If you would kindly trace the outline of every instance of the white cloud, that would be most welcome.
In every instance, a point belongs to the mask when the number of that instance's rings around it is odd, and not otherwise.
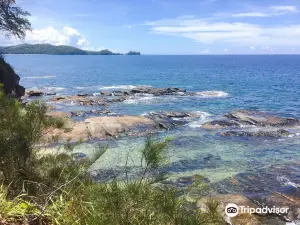
[[[204,44],[227,43],[238,46],[265,46],[267,45],[271,47],[277,46],[284,47],[292,47],[296,46],[300,47],[300,24],[290,25],[287,26],[278,24],[270,26],[262,26],[257,24],[234,22],[224,22],[204,21],[200,19],[184,20],[180,20],[177,18],[173,20],[167,19],[165,26],[163,20],[148,22],[152,25],[150,29],[152,33],[168,35],[182,36]]]
[[[266,17],[270,15],[268,14],[267,14],[260,12],[250,12],[248,13],[243,13],[233,14],[232,17]]]
[[[262,12],[248,12],[242,13],[232,14],[232,17],[265,17],[280,16],[285,15],[291,13],[296,13],[299,11],[296,6],[270,6]]]
[[[269,8],[275,12],[279,12],[283,13],[281,12],[289,13],[289,12],[293,13],[298,12],[298,10],[296,6],[272,6]]]
[[[61,30],[53,28],[54,27],[50,26],[49,27],[41,29],[35,29],[31,32],[27,32],[25,41],[21,41],[15,38],[7,39],[6,39],[2,37],[0,39],[0,46],[3,46],[21,44],[22,42],[26,43],[35,44],[46,44],[44,43],[55,45],[69,45],[81,48],[82,49],[86,50],[99,49],[94,47],[93,47],[87,39],[81,35],[81,33],[77,30],[71,27],[66,26],[61,29]]]

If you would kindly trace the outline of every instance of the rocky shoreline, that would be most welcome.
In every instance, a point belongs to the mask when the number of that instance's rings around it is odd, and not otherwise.
[[[54,130],[48,133],[49,137],[53,135],[59,135],[62,139],[74,141],[106,140],[110,138],[118,138],[122,136],[145,136],[166,130],[176,129],[200,118],[199,114],[191,112],[161,111],[147,113],[142,116],[130,115],[119,115],[106,107],[112,104],[120,103],[139,95],[168,96],[196,96],[196,93],[192,93],[180,88],[165,88],[161,89],[155,88],[144,87],[128,90],[106,92],[102,91],[97,96],[85,94],[80,94],[73,96],[55,96],[46,101],[52,103],[52,109],[47,115],[63,117],[68,121],[66,127],[61,130]],[[211,186],[213,191],[211,197],[219,200],[223,208],[229,203],[234,203],[241,206],[247,206],[255,208],[267,206],[288,207],[288,214],[264,214],[246,215],[242,214],[232,220],[241,224],[284,224],[288,222],[299,220],[300,208],[300,182],[299,178],[300,168],[300,163],[294,163],[289,165],[276,165],[253,172],[244,172],[216,183],[211,183],[207,178],[205,182]],[[215,133],[215,135],[230,138],[234,137],[251,138],[284,138],[298,135],[300,124],[299,119],[282,117],[266,112],[246,110],[242,109],[227,113],[220,118],[213,119],[200,125],[195,128]],[[176,187],[181,195],[189,185],[198,181],[201,176],[195,175],[187,177],[181,177],[176,180],[162,181],[159,185],[163,187]],[[81,106],[95,106],[96,109],[91,109],[83,111],[60,112],[55,110],[55,103],[65,104],[70,103]],[[203,157],[203,163],[219,160],[215,155],[208,155]],[[32,92],[28,97],[42,97],[45,93]],[[202,207],[205,197],[191,207]],[[96,177],[101,175],[104,171],[94,171]],[[83,120],[73,120],[78,117]]]

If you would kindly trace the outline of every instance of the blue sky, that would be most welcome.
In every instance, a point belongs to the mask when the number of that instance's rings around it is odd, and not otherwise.
[[[140,51],[144,54],[296,54],[300,53],[300,0],[255,0],[250,1],[238,0],[65,0],[61,1],[55,0],[18,0],[17,4],[31,13],[30,21],[32,22],[33,31],[27,34],[26,43],[49,43],[57,45],[62,44],[71,45],[90,50],[98,50],[106,48],[122,53],[132,50]],[[13,39],[7,40],[1,36],[0,45],[19,44],[19,40]]]

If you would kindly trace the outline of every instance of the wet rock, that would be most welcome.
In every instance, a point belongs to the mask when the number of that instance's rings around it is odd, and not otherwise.
[[[82,97],[92,96],[92,95],[84,93],[80,93],[78,94],[77,95],[77,96]]]
[[[110,92],[105,91],[101,91],[100,94],[104,96],[112,96],[112,93]]]
[[[102,110],[94,110],[88,111],[92,114],[99,114],[97,115],[105,114],[109,114],[112,112],[109,110],[104,109]]]
[[[272,115],[272,114],[264,112],[257,111],[239,110],[238,111],[234,111],[230,113],[225,115],[225,117],[238,121],[241,123],[246,124],[258,126],[269,126],[284,127],[288,127],[295,126],[300,124],[300,121],[294,118],[286,118]]]
[[[143,87],[138,87],[140,88],[135,88],[131,90],[131,93],[136,94],[151,94],[155,96],[170,95],[174,95],[179,93],[179,92],[183,93],[187,91],[181,88],[161,88]]]
[[[240,127],[240,123],[236,121],[230,120],[213,120],[215,121],[210,121],[203,124],[202,124],[201,128],[208,129],[215,129],[228,128],[228,127],[232,128],[236,128]]]
[[[63,100],[64,100],[68,97],[62,96],[57,96],[59,97],[52,98],[51,101],[55,102]]]
[[[102,110],[95,110],[85,111],[81,111],[71,112],[71,116],[74,117],[83,117],[87,115],[93,114],[98,115],[106,115],[111,113],[111,111],[104,109]]]
[[[161,111],[159,112],[150,112],[146,117],[156,122],[156,125],[157,129],[164,129],[169,130],[177,126],[181,126],[187,124],[191,119],[199,117],[199,115],[187,112],[173,112],[165,111]]]
[[[26,93],[28,96],[29,97],[39,97],[43,95],[44,93],[42,91],[38,90],[33,90],[29,91]]]
[[[280,129],[281,130],[266,131],[268,130],[250,131],[236,131],[238,130],[233,131],[229,131],[221,132],[220,135],[225,136],[231,136],[248,137],[272,137],[277,138],[282,137],[286,137],[292,134],[290,132],[286,130]]]
[[[45,92],[47,93],[43,93],[48,96],[55,95],[57,94],[54,92]]]
[[[71,116],[74,117],[74,116],[79,117],[84,117],[85,116],[85,112],[81,111],[76,111],[78,112],[71,112]]]

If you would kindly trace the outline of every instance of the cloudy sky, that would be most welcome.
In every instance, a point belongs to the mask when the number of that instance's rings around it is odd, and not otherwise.
[[[300,53],[300,0],[171,0],[50,0],[18,0],[18,5],[32,13],[30,20],[34,31],[28,33],[25,42],[30,43],[48,43],[56,45],[70,45],[90,50],[100,50],[106,48],[119,52],[126,52],[130,50],[140,51],[144,54],[296,54]],[[13,39],[5,39],[2,34],[0,38],[0,45],[18,44],[20,41]]]

